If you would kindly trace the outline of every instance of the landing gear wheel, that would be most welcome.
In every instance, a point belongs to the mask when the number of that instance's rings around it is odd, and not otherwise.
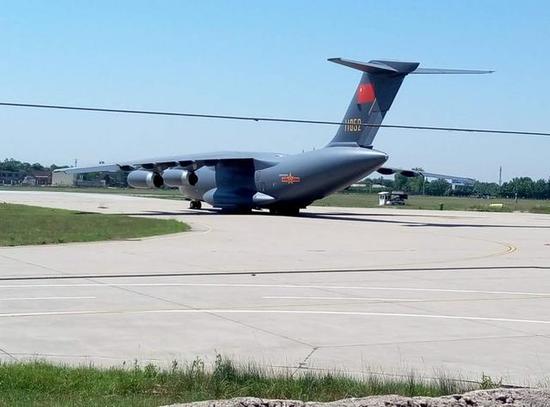
[[[247,214],[251,213],[252,209],[248,207],[227,207],[222,209],[222,212],[226,214],[241,215]]]
[[[292,216],[298,216],[299,214],[300,208],[298,207],[276,207],[274,208],[270,208],[269,210],[271,215]]]
[[[197,200],[191,200],[189,204],[189,209],[201,209],[202,205],[201,201]]]

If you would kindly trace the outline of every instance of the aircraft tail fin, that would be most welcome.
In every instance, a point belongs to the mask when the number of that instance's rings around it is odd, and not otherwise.
[[[329,146],[346,145],[358,145],[362,147],[371,147],[379,127],[392,104],[405,77],[409,74],[475,74],[489,73],[493,71],[446,69],[418,68],[420,64],[416,62],[410,62],[379,60],[372,60],[368,62],[361,62],[337,58],[330,58],[329,61],[360,70],[363,74],[342,122]]]

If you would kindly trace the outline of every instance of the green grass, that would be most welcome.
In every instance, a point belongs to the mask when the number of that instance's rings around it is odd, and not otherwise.
[[[405,209],[424,209],[439,210],[442,203],[444,210],[484,211],[499,212],[511,212],[515,211],[550,214],[550,200],[541,200],[521,199],[516,202],[514,199],[503,199],[499,198],[487,199],[464,197],[445,197],[410,195],[405,206],[396,206],[392,208]],[[182,199],[181,193],[176,189],[154,189],[150,190],[144,189],[119,188],[52,187],[0,186],[0,190],[39,191],[68,192],[94,193],[117,194],[169,199]],[[313,203],[314,206],[355,207],[378,207],[378,194],[367,193],[346,192],[337,193]],[[488,206],[493,203],[503,203],[503,208],[495,208]]]
[[[108,215],[38,207],[12,204],[0,203],[0,246],[33,245],[59,243],[96,241],[135,238],[181,232],[189,229],[188,225],[174,220],[132,217],[123,215]]]
[[[336,193],[315,202],[311,205],[318,206],[351,207],[378,207],[378,197],[376,194],[358,193]]]
[[[491,380],[483,379],[483,384],[454,381],[443,376],[435,380],[425,380],[413,374],[400,378],[367,375],[360,379],[341,374],[319,373],[308,372],[294,375],[270,369],[263,369],[253,365],[239,365],[218,356],[213,366],[207,368],[201,360],[179,368],[175,363],[171,369],[162,370],[152,365],[102,369],[91,367],[72,367],[56,365],[44,362],[14,363],[0,364],[0,406],[112,406],[155,406],[172,403],[250,396],[264,398],[297,399],[308,401],[330,401],[351,397],[363,397],[371,395],[396,394],[407,396],[439,396],[495,386]]]
[[[405,206],[394,206],[391,208],[404,209],[418,209],[439,210],[442,203],[444,210],[485,211],[500,212],[508,212],[517,211],[539,213],[546,213],[550,214],[550,200],[537,200],[521,199],[516,202],[514,199],[487,199],[464,197],[448,197],[420,196],[410,195]],[[337,193],[315,202],[314,205],[321,206],[352,207],[378,207],[378,197],[376,194],[358,193]],[[489,207],[490,204],[503,204],[502,208]]]
[[[20,185],[12,186],[0,185],[0,191],[23,191],[60,192],[83,193],[109,194],[126,195],[144,197],[171,199],[178,199],[182,201],[183,197],[178,189],[146,189],[120,188],[78,187],[44,186],[24,186]]]

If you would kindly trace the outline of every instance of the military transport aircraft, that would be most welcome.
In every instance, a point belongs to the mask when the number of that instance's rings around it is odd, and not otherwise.
[[[164,186],[179,188],[184,197],[190,200],[190,209],[201,209],[201,201],[228,212],[245,212],[254,209],[267,209],[273,214],[294,215],[314,201],[347,187],[375,171],[384,174],[400,173],[406,176],[417,176],[418,172],[384,167],[389,155],[372,147],[379,127],[410,127],[381,125],[405,77],[410,74],[481,74],[493,71],[433,69],[418,68],[420,63],[376,60],[365,63],[338,58],[334,58],[329,61],[359,70],[363,73],[344,117],[334,137],[324,148],[293,155],[251,152],[220,152],[147,159],[93,167],[57,170],[69,173],[108,172],[123,171],[128,172],[128,184],[135,188],[159,188]],[[144,113],[148,112],[106,109],[0,103],[6,105],[133,113]],[[172,115],[210,117],[206,115],[163,113]],[[280,119],[252,118],[240,118],[246,119],[279,121]],[[282,119],[280,121],[309,122],[307,121]],[[212,116],[218,118],[239,118],[227,116]]]

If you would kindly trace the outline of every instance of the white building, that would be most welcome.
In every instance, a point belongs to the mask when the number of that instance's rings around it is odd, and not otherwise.
[[[52,177],[52,185],[55,186],[74,186],[76,182],[76,174],[69,174],[62,172],[53,172]]]

